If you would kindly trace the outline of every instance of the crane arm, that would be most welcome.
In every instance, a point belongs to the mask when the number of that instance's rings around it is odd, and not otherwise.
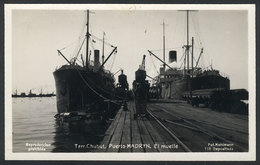
[[[170,68],[170,69],[175,70],[175,69],[171,67],[162,60],[149,50],[148,51],[150,55],[152,55],[160,61],[165,65]]]
[[[144,70],[145,70],[145,59],[146,55],[143,55],[142,63],[139,68],[139,69]]]

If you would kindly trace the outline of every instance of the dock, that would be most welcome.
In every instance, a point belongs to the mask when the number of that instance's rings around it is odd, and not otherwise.
[[[105,149],[99,149],[98,152],[157,152],[170,152],[177,151],[182,152],[185,151],[175,145],[179,144],[171,138],[166,131],[162,130],[155,120],[151,119],[144,118],[135,120],[133,119],[134,109],[134,103],[129,101],[127,111],[122,107],[118,112],[114,120],[106,132],[105,136],[101,144],[105,145]]]
[[[210,144],[217,143],[223,143],[231,146],[232,151],[247,151],[248,147],[247,138],[248,140],[247,120],[247,116],[222,113],[217,112],[204,108],[196,108],[184,103],[149,103],[147,109],[151,114],[147,117],[145,117],[134,119],[135,107],[133,102],[127,102],[127,110],[121,107],[107,130],[101,143],[104,147],[95,150],[95,152],[191,152],[195,151],[204,152],[210,152],[204,149]],[[211,118],[217,119],[214,122]]]

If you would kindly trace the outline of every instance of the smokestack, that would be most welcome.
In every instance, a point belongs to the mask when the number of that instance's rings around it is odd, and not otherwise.
[[[169,60],[170,64],[172,62],[177,62],[177,52],[173,50],[171,51],[169,51]]]
[[[100,66],[99,55],[99,50],[94,50],[94,67],[96,68]]]

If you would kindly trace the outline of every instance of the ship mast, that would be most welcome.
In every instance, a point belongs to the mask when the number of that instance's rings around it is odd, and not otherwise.
[[[90,38],[89,33],[89,10],[87,10],[87,22],[86,27],[87,25],[86,39],[86,68],[88,68],[88,58],[89,44],[89,36]]]
[[[187,30],[187,41],[186,45],[183,46],[185,49],[186,56],[185,54],[186,57],[185,60],[187,57],[187,72],[189,72],[189,50],[191,45],[189,45],[189,10],[187,10],[186,13],[186,18],[187,24],[186,22],[187,26],[186,28]],[[184,75],[186,75],[186,70],[185,65],[186,61],[184,61]]]
[[[192,60],[191,58],[192,62],[192,74],[191,75],[193,79],[194,67],[193,66],[194,52],[194,37],[192,37],[192,54],[191,52],[192,56]]]
[[[187,60],[187,69],[189,72],[189,10],[187,10],[187,46],[186,44],[187,48],[186,46]]]
[[[165,62],[165,23],[163,20],[163,61]],[[163,69],[165,72],[165,63],[163,65]]]
[[[104,63],[104,40],[105,32],[103,32],[103,41],[102,54],[102,63]]]
[[[192,68],[191,73],[193,78],[194,67],[193,66],[193,60],[194,60],[193,56],[194,50],[193,52],[194,46],[194,39],[192,36],[192,43],[193,44],[189,45],[189,13],[193,11],[196,11],[194,10],[186,10],[186,18],[187,24],[186,22],[187,26],[186,28],[187,32],[187,41],[186,45],[182,46],[185,48],[185,54],[186,52],[185,58],[186,56],[185,60],[187,57],[187,72],[189,72],[190,66],[189,67],[190,63],[189,58],[190,47],[192,47],[191,58],[191,70]],[[184,75],[186,74],[186,70],[185,65],[186,61],[184,61]]]

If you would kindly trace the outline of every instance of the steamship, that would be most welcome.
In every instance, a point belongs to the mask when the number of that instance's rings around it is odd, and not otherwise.
[[[190,45],[189,28],[189,10],[186,11],[187,21],[187,31],[186,35],[187,39],[186,44],[182,46],[184,53],[182,57],[183,61],[181,67],[172,67],[165,62],[165,24],[163,21],[163,59],[160,59],[153,51],[149,50],[148,51],[149,54],[154,57],[158,60],[164,64],[160,68],[160,74],[154,78],[155,82],[150,90],[150,95],[155,98],[168,99],[182,99],[187,95],[191,96],[192,91],[209,89],[212,90],[230,90],[230,82],[229,77],[217,70],[212,68],[212,64],[209,68],[202,68],[198,65],[201,57],[203,53],[203,49],[202,47],[196,61],[194,55],[194,37],[192,37]],[[169,50],[169,62],[173,64],[173,63],[177,64],[177,50]]]
[[[87,11],[87,29],[86,36],[83,41],[81,45],[80,49],[85,41],[86,49],[86,56],[84,61],[81,53],[82,66],[76,63],[77,57],[69,61],[62,52],[58,50],[59,55],[61,55],[67,62],[67,64],[62,66],[58,69],[53,72],[56,88],[57,113],[58,114],[54,116],[58,119],[66,120],[70,122],[79,121],[85,121],[92,122],[92,120],[102,120],[105,116],[107,111],[108,103],[113,102],[114,96],[115,86],[115,82],[113,74],[107,70],[104,69],[104,65],[108,60],[111,56],[117,52],[117,47],[110,45],[113,49],[106,59],[104,59],[104,49],[103,50],[102,61],[100,63],[100,51],[96,49],[94,52],[94,62],[90,60],[89,42],[93,40],[94,35],[89,33],[89,11]],[[103,49],[104,48],[104,35],[103,33]]]

